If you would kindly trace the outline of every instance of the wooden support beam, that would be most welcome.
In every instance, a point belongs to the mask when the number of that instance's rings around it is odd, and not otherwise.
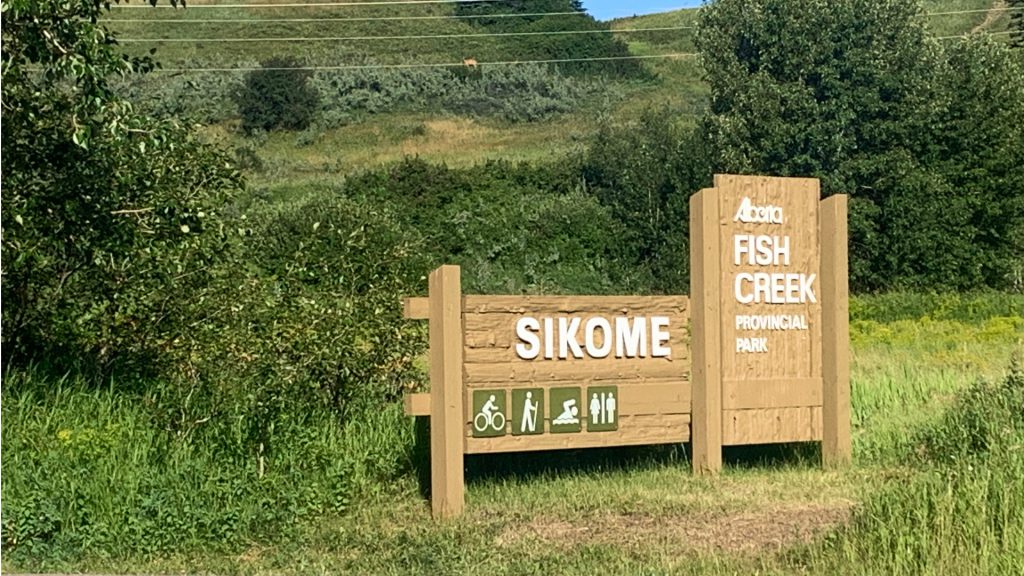
[[[693,471],[697,474],[717,474],[722,467],[722,429],[721,306],[720,285],[721,281],[720,262],[719,197],[717,189],[705,189],[690,197],[690,233],[692,348],[692,411],[691,438]]]
[[[406,394],[404,398],[404,411],[406,416],[429,416],[431,413],[431,393],[413,393],[411,394]]]
[[[848,250],[848,224],[847,219],[848,199],[847,195],[834,195],[820,202],[821,273],[823,392],[822,429],[822,460],[825,467],[838,467],[848,464],[851,459],[851,442],[849,328]]]
[[[431,488],[432,511],[435,518],[447,518],[461,515],[464,505],[464,484],[463,363],[462,306],[460,267],[445,265],[433,271],[429,277],[429,346],[431,394],[430,402]]]
[[[405,319],[422,320],[429,319],[429,298],[419,297],[408,297],[403,299],[403,315]]]

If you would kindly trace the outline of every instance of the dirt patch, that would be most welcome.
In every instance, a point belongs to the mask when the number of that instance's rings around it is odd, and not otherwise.
[[[991,8],[986,15],[985,20],[971,30],[971,34],[977,34],[991,27],[1002,15],[1004,10],[1007,6],[1006,0],[996,0]]]
[[[536,518],[527,525],[509,528],[496,540],[499,546],[510,546],[527,539],[539,540],[557,547],[568,548],[593,544],[611,544],[625,546],[662,542],[672,547],[704,552],[758,553],[775,550],[806,542],[849,520],[853,504],[845,500],[823,504],[809,504],[738,513],[705,513],[662,515],[634,514],[609,514],[573,521]]]

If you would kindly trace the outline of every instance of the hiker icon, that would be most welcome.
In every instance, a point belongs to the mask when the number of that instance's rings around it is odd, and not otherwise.
[[[576,399],[571,398],[563,402],[563,412],[552,422],[555,425],[579,424],[578,414],[580,409],[576,406]]]
[[[523,407],[523,413],[520,425],[520,432],[532,432],[536,431],[537,412],[539,407],[539,401],[532,400],[533,396],[533,391],[528,391],[525,396]]]

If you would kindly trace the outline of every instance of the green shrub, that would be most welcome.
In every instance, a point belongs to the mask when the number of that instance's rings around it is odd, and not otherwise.
[[[147,118],[134,112],[131,104],[112,95],[107,78],[150,69],[150,62],[123,58],[95,23],[103,4],[84,1],[66,3],[50,1],[12,4],[3,11],[4,92],[3,141],[12,144],[4,149],[4,181],[2,189],[3,341],[4,363],[44,359],[54,365],[66,360],[103,373],[118,367],[143,372],[160,368],[177,355],[190,336],[190,325],[203,317],[201,298],[219,263],[233,259],[233,242],[223,209],[243,185],[225,156],[176,124]]]
[[[290,58],[274,58],[261,63],[261,69],[249,72],[245,76],[243,85],[235,96],[242,122],[242,128],[248,133],[258,130],[268,131],[276,129],[303,130],[309,127],[319,106],[320,95],[309,81],[313,71],[300,69],[300,62]]]
[[[697,130],[679,125],[677,116],[667,109],[645,111],[638,122],[620,126],[604,124],[593,139],[582,160],[581,172],[589,190],[603,205],[608,207],[616,220],[621,224],[623,236],[620,240],[632,252],[637,266],[651,276],[654,290],[673,293],[689,293],[689,197],[698,190],[711,184],[711,169],[704,152],[702,136]]]
[[[571,167],[535,167],[494,162],[466,169],[450,169],[411,158],[386,169],[357,175],[346,181],[346,193],[373,202],[400,203],[407,208],[398,214],[406,225],[417,230],[426,238],[432,266],[442,263],[463,264],[463,290],[468,293],[515,293],[535,291],[554,293],[607,293],[617,290],[648,291],[650,282],[645,270],[637,270],[628,248],[623,246],[624,231],[608,210],[590,196],[577,189],[571,179]]]
[[[987,461],[991,459],[998,461],[1006,457],[1004,451],[1018,451],[1024,448],[1024,368],[1015,360],[1008,375],[1000,382],[994,385],[983,382],[974,385],[958,397],[957,401],[937,424],[921,433],[918,441],[921,455],[926,461],[944,464],[955,464],[968,460]]]
[[[421,376],[412,363],[425,344],[421,328],[402,319],[400,298],[424,290],[423,245],[415,233],[402,228],[387,204],[359,203],[326,193],[271,206],[257,206],[249,211],[246,250],[250,266],[225,277],[207,303],[212,320],[196,330],[202,344],[194,350],[193,362],[199,367],[201,379],[237,389],[217,392],[249,406],[254,416],[276,414],[293,402],[331,408],[343,420],[362,407],[376,407],[399,398],[402,392],[416,386]],[[258,426],[250,432],[252,447],[267,431]]]
[[[603,89],[591,82],[563,75],[551,67],[540,65],[493,67],[470,72],[459,69],[412,69],[408,70],[374,69],[320,72],[312,80],[324,98],[324,115],[376,114],[397,110],[438,111],[442,110],[465,116],[496,117],[512,122],[530,122],[543,120],[578,108],[587,97]],[[329,124],[341,122],[345,118],[334,118]]]

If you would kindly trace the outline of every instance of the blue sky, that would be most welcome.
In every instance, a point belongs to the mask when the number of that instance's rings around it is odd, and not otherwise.
[[[681,8],[695,7],[701,4],[701,0],[584,0],[584,6],[592,16],[600,20],[607,20],[612,18],[660,12]]]

